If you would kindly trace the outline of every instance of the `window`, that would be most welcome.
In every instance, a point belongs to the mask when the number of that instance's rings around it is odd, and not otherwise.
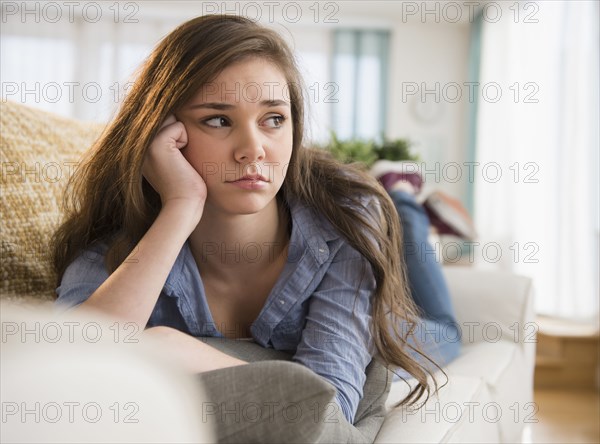
[[[380,138],[385,134],[388,51],[389,33],[385,31],[347,30],[339,30],[334,32],[334,42],[332,66],[332,77],[338,91],[339,100],[334,103],[332,109],[332,127],[340,139],[356,138]]]

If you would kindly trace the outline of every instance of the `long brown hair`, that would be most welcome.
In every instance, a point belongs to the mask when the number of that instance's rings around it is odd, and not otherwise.
[[[115,119],[106,129],[70,180],[65,195],[65,219],[53,237],[53,264],[59,283],[66,268],[83,250],[100,241],[110,244],[105,263],[109,272],[114,271],[127,256],[155,220],[161,208],[160,197],[143,178],[141,170],[146,151],[167,116],[184,105],[201,87],[215,78],[226,67],[248,57],[265,58],[280,68],[289,84],[293,130],[293,149],[286,178],[278,196],[284,202],[295,197],[324,216],[370,264],[376,283],[376,290],[372,298],[372,331],[380,359],[393,367],[402,367],[419,381],[402,403],[415,403],[425,392],[430,395],[429,370],[410,356],[408,349],[417,350],[407,341],[410,335],[400,329],[401,325],[413,325],[418,321],[416,308],[409,293],[403,255],[402,233],[397,212],[387,193],[372,177],[357,167],[339,164],[322,150],[303,148],[304,106],[302,82],[292,51],[278,33],[240,16],[202,16],[184,23],[162,40],[147,60]],[[378,201],[374,208],[365,208],[365,201]]]

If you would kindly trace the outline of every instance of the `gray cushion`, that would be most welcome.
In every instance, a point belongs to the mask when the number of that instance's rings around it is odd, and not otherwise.
[[[263,361],[201,373],[196,376],[203,385],[207,400],[202,403],[202,422],[212,427],[218,443],[310,443],[317,442],[325,427],[323,410],[316,407],[330,403],[335,395],[335,388],[306,367],[296,363],[278,360],[279,361]]]
[[[228,417],[235,417],[235,401],[239,403],[240,413],[238,422],[214,422],[220,442],[319,442],[372,443],[382,425],[385,414],[385,402],[390,391],[393,374],[378,361],[373,360],[366,369],[367,377],[353,426],[349,424],[339,409],[334,407],[335,388],[313,372],[299,364],[276,362],[291,360],[293,353],[264,348],[254,342],[219,338],[197,338],[225,353],[254,364],[209,372],[197,375],[207,389],[209,398],[213,403],[210,407],[218,411],[211,416],[222,416],[226,421],[228,416],[223,413],[229,404],[232,413]],[[258,409],[253,403],[265,403],[279,403],[280,407],[292,403],[307,410],[308,415],[303,414],[295,421],[285,421],[283,411],[272,412],[274,417],[257,417]],[[246,415],[255,415],[244,420],[242,404],[255,408]],[[298,409],[291,407],[289,414]]]

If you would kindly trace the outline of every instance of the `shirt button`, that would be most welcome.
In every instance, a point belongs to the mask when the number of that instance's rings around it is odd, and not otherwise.
[[[325,251],[325,249],[324,248],[320,248],[317,250],[321,253],[324,253]]]
[[[279,300],[280,304],[282,304],[282,305],[286,302],[282,299]]]

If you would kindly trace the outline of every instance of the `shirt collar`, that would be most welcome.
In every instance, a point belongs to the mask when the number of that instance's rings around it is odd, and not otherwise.
[[[325,217],[312,208],[296,199],[292,199],[288,205],[290,210],[293,226],[290,241],[293,244],[289,247],[298,248],[302,251],[307,250],[314,256],[318,263],[323,263],[329,255],[328,242],[341,238],[339,234]]]

